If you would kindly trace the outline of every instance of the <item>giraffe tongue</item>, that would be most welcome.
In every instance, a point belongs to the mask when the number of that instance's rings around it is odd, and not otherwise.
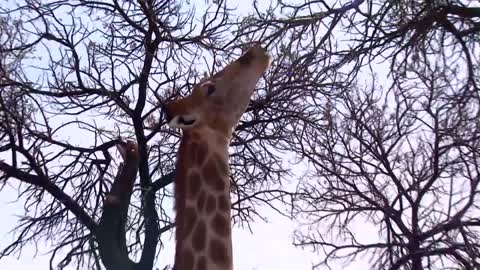
[[[192,125],[195,121],[195,119],[190,120],[186,120],[183,116],[180,116],[178,121],[180,121],[178,122],[186,125]]]

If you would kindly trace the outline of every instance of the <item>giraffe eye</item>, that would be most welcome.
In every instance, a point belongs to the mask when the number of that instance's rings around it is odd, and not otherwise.
[[[214,93],[216,89],[215,85],[211,84],[207,84],[206,86],[207,90],[207,96],[209,96],[213,94]]]

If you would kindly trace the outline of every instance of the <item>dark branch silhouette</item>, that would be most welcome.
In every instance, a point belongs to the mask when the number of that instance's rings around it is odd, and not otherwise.
[[[93,268],[102,264],[108,269],[151,269],[171,262],[157,262],[156,258],[162,247],[161,240],[173,231],[171,187],[174,176],[174,155],[180,135],[168,127],[160,110],[162,104],[174,97],[188,93],[204,72],[213,73],[238,56],[250,42],[259,40],[266,44],[274,62],[261,82],[231,141],[231,166],[233,222],[244,226],[263,218],[262,207],[268,207],[299,222],[294,244],[319,251],[317,268],[349,263],[362,256],[370,259],[371,269],[475,269],[479,267],[478,197],[479,157],[479,60],[480,11],[475,1],[450,0],[446,1],[272,1],[266,9],[254,2],[250,15],[242,17],[223,0],[196,6],[187,2],[146,0],[137,2],[55,1],[41,4],[35,1],[0,8],[0,183],[16,188],[25,208],[15,230],[15,240],[3,248],[0,258],[10,255],[35,242],[47,240],[51,243],[51,267],[65,268],[71,265]],[[358,229],[358,224],[368,225],[377,234],[367,235]],[[123,165],[118,165],[115,145],[123,154]],[[137,166],[128,155],[138,155]]]

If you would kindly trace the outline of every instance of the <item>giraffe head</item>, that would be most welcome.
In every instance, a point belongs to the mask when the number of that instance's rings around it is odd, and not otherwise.
[[[163,109],[170,126],[175,128],[188,129],[207,127],[216,130],[230,132],[237,124],[241,116],[247,107],[256,85],[270,64],[270,57],[264,48],[257,44],[252,47],[244,54],[239,58],[211,77],[207,79],[202,80],[199,84],[195,85],[191,94],[182,98],[166,104]]]

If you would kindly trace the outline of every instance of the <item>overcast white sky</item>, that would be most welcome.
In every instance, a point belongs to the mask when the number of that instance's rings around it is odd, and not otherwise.
[[[253,235],[248,230],[234,229],[234,259],[235,269],[239,270],[282,269],[292,269],[305,270],[310,269],[310,263],[315,257],[306,252],[296,248],[291,245],[291,237],[293,230],[291,223],[274,215],[267,215],[271,223],[267,224],[253,224]],[[0,198],[0,208],[3,220],[0,224],[0,246],[3,247],[12,240],[12,236],[6,233],[13,228],[17,220],[16,214],[23,213],[23,208],[22,203],[6,204],[16,199],[15,190],[7,189],[2,192]],[[0,269],[22,270],[41,269],[48,269],[49,265],[49,255],[40,247],[39,254],[34,258],[35,248],[27,248],[19,260],[13,257],[0,260]],[[164,260],[171,261],[173,257],[173,238],[169,243],[159,259],[160,265],[165,264]]]
[[[267,209],[259,212],[265,213],[269,220],[269,223],[262,223],[252,224],[253,234],[247,229],[234,229],[233,241],[234,255],[234,264],[236,270],[267,270],[272,269],[281,270],[293,269],[304,270],[311,269],[311,265],[319,259],[315,254],[293,247],[292,242],[295,224],[286,219],[272,213]],[[18,219],[17,215],[23,215],[23,202],[11,203],[17,198],[16,191],[10,188],[7,188],[0,193],[0,209],[3,221],[0,224],[0,249],[13,240],[10,230],[16,225]],[[45,254],[47,250],[43,247],[39,246],[37,255],[34,246],[25,249],[20,259],[12,257],[0,260],[0,269],[22,270],[33,269],[48,269],[49,265],[49,254]],[[166,263],[170,263],[173,259],[173,238],[167,243],[167,247],[161,254],[158,267],[162,266]],[[366,263],[358,261],[357,263],[351,265],[348,269],[369,269]],[[366,238],[371,233],[376,234],[373,232],[369,232],[365,226],[361,223],[359,230]],[[245,5],[239,10],[246,12],[252,5]],[[339,265],[335,269],[347,269]],[[76,134],[71,134],[73,140],[80,138],[75,138]],[[199,5],[206,1],[198,1]],[[257,1],[267,3],[270,1]]]

